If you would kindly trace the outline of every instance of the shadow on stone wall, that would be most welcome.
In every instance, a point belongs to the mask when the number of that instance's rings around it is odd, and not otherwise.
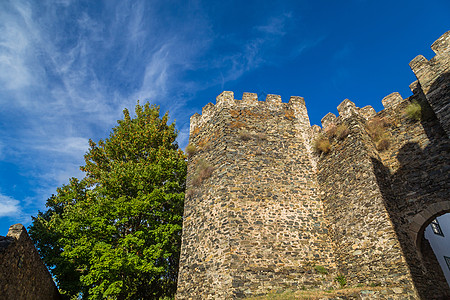
[[[450,295],[450,290],[435,255],[429,243],[424,236],[424,230],[435,217],[449,212],[444,210],[438,212],[432,217],[424,221],[416,236],[419,240],[415,241],[410,232],[410,226],[412,219],[432,204],[448,201],[448,195],[450,179],[450,158],[449,151],[450,145],[448,137],[430,107],[423,101],[425,97],[423,93],[414,95],[419,98],[425,112],[421,124],[428,141],[427,146],[423,150],[417,142],[406,142],[399,150],[396,157],[401,166],[393,173],[377,158],[372,158],[373,168],[386,206],[398,237],[415,285],[422,299],[447,299]],[[421,139],[426,137],[417,137]],[[415,245],[419,245],[420,249]]]

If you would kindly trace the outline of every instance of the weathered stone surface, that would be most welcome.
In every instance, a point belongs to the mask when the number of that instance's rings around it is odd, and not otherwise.
[[[336,122],[336,117],[333,113],[329,113],[323,117],[321,121],[322,127],[325,128],[332,124]]]
[[[366,120],[370,119],[376,115],[376,111],[375,110],[372,106],[368,105],[360,109],[359,112]]]
[[[410,62],[410,66],[414,72],[420,84],[422,91],[437,117],[447,135],[450,136],[450,86],[449,82],[450,74],[450,30],[443,35],[431,46],[437,55],[428,61],[424,56],[420,55],[415,58]]]
[[[0,237],[0,298],[3,299],[13,300],[17,299],[44,300],[60,299],[60,296],[50,274],[41,260],[36,250],[23,225],[16,224],[11,226],[6,237]]]
[[[428,242],[423,235],[423,230],[435,217],[450,211],[449,193],[450,189],[450,77],[449,32],[432,45],[437,56],[429,61],[420,55],[409,64],[419,80],[410,85],[414,94],[405,100],[396,92],[383,99],[385,109],[377,113],[370,106],[360,109],[346,98],[338,107],[339,117],[329,114],[323,120],[323,127],[336,126],[327,131],[310,125],[303,98],[291,97],[289,103],[283,103],[278,95],[268,95],[266,101],[257,101],[255,94],[245,93],[242,100],[235,100],[232,92],[225,92],[218,96],[216,106],[210,105],[191,119],[190,143],[196,146],[198,152],[189,159],[181,258],[177,299],[230,299],[262,294],[274,289],[327,288],[338,285],[333,279],[338,275],[344,276],[349,285],[365,284],[379,286],[379,290],[360,291],[351,296],[342,296],[334,299],[449,299],[450,290]],[[312,148],[312,142],[318,135],[329,135],[331,146],[330,153],[317,155]],[[406,107],[415,100],[422,105],[422,121],[412,121],[405,116]],[[199,166],[209,164],[214,169],[211,176],[199,181]],[[374,136],[372,125],[377,123],[385,143],[382,148]],[[320,274],[314,266],[324,266],[329,274]],[[336,129],[348,128],[348,134],[339,136]]]
[[[187,185],[190,196],[186,198],[183,234],[183,245],[177,298],[226,298],[266,293],[275,287],[297,288],[301,286],[330,286],[334,284],[331,275],[320,275],[314,269],[314,265],[321,265],[333,272],[335,266],[331,243],[327,233],[329,225],[324,222],[322,204],[318,195],[315,171],[311,158],[309,138],[311,129],[302,98],[291,98],[290,104],[282,103],[280,96],[270,95],[265,100],[248,105],[248,101],[235,100],[234,106],[224,107],[215,111],[209,122],[190,135],[190,142],[199,150],[190,158]],[[199,159],[205,160],[214,167],[213,175],[196,188],[193,183]],[[244,98],[248,100],[249,94],[244,94]]]
[[[382,103],[385,109],[386,108],[390,108],[395,106],[401,103],[403,99],[399,93],[398,92],[394,92],[387,96],[382,99]]]

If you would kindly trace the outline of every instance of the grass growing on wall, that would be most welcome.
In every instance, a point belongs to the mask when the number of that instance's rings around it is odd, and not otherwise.
[[[421,121],[422,119],[422,108],[420,104],[416,101],[412,101],[405,109],[405,115],[406,115],[408,119],[415,121]]]
[[[324,135],[320,135],[314,140],[313,145],[313,149],[318,153],[324,153],[324,154],[328,153],[331,149],[331,145],[329,139]]]
[[[203,159],[200,159],[197,163],[196,171],[195,172],[192,181],[193,186],[197,187],[201,185],[203,181],[210,177],[214,169],[210,164]]]
[[[324,267],[320,265],[316,265],[315,267],[314,265],[314,269],[317,270],[315,271],[321,274],[328,274],[328,270]]]
[[[386,130],[386,129],[389,125],[389,122],[384,118],[374,117],[376,118],[374,118],[367,122],[367,130],[369,135],[374,142],[378,151],[384,151],[388,149],[390,145],[390,141],[389,136]]]
[[[192,144],[188,144],[186,147],[185,152],[187,153],[188,157],[192,157],[197,152],[197,148]]]

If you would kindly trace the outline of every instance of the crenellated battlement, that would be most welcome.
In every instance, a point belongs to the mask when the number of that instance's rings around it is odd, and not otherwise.
[[[337,106],[338,114],[328,113],[321,120],[322,127],[310,124],[303,97],[291,97],[286,104],[280,96],[270,94],[261,102],[256,93],[243,93],[242,100],[236,99],[232,91],[225,91],[216,97],[216,102],[205,105],[201,114],[191,116],[190,143],[196,150],[189,154],[183,224],[183,231],[177,299],[234,299],[264,294],[274,290],[318,289],[329,290],[338,287],[335,278],[344,276],[349,286],[364,285],[378,287],[370,297],[376,299],[435,299],[436,295],[443,299],[450,297],[450,292],[435,256],[423,236],[424,229],[437,216],[450,211],[450,204],[448,200],[450,127],[450,31],[431,45],[436,56],[429,60],[419,55],[409,63],[418,79],[409,85],[413,94],[405,99],[396,91],[380,99],[384,108],[378,112],[371,106],[359,107],[347,98]],[[406,112],[413,108],[420,112],[419,118]]]
[[[431,48],[436,54],[432,59],[428,60],[422,55],[415,57],[409,64],[418,79],[418,84],[413,84],[412,88],[418,90],[419,86],[436,115],[448,136],[450,136],[450,96],[443,100],[441,95],[447,95],[450,90],[450,86],[447,82],[450,75],[450,31],[448,31],[432,44]]]
[[[348,99],[346,99],[340,103],[337,108],[339,115],[337,116],[331,112],[324,116],[321,120],[322,128],[325,129],[331,125],[338,123],[338,119],[347,119],[354,116],[359,116],[366,120],[368,120],[375,116],[377,113],[373,107],[369,105],[362,108],[357,107],[353,102]],[[384,98],[387,98],[394,94],[399,95],[398,93],[394,93]],[[312,130],[315,131],[319,133],[317,130]],[[316,126],[318,125],[313,125]]]
[[[423,55],[419,55],[414,58],[409,64],[419,81],[421,85],[424,92],[427,93],[431,87],[431,84],[437,79],[436,76],[439,76],[444,73],[448,73],[450,70],[449,60],[450,60],[448,53],[450,53],[450,30],[444,34],[432,44],[431,49],[435,52],[435,56],[428,61]]]
[[[283,103],[280,95],[270,94],[267,95],[265,101],[259,101],[257,93],[244,92],[241,100],[234,98],[234,93],[231,91],[224,91],[216,97],[216,104],[209,103],[202,108],[202,114],[195,113],[190,120],[190,134],[193,134],[193,132],[203,126],[211,120],[215,114],[225,108],[231,108],[242,109],[262,106],[270,110],[278,110],[280,111],[290,109],[294,111],[295,116],[307,120],[309,125],[309,117],[307,116],[305,102],[303,97],[295,96],[291,96],[288,103]]]
[[[428,60],[422,55],[416,56],[409,64],[418,79],[410,84],[409,87],[413,95],[421,93],[427,94],[432,89],[432,85],[439,81],[438,78],[444,76],[449,76],[450,70],[450,31],[448,31],[432,44],[431,49],[437,54],[432,59]],[[346,98],[338,107],[339,114],[336,118],[335,114],[329,113],[323,117],[321,121],[323,129],[337,122],[339,117],[344,119],[356,114],[361,115],[364,119],[368,120],[378,114],[371,106],[360,108],[356,107],[354,103]],[[397,92],[393,92],[382,99],[381,101],[385,110],[389,110],[393,109],[406,100]],[[444,115],[449,115],[450,107],[450,99],[447,101],[440,101],[435,105],[431,99],[429,99],[430,104],[439,118],[443,120],[444,126],[445,122],[450,123],[445,117],[440,117],[441,111],[445,111]],[[443,88],[449,88],[448,85]],[[450,126],[448,132],[450,132]]]

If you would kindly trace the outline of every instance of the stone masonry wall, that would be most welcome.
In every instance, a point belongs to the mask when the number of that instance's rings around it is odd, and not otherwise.
[[[338,108],[341,115],[338,119],[330,113],[323,120],[324,133],[335,124],[346,123],[351,131],[348,137],[342,141],[335,141],[330,154],[322,156],[319,160],[319,182],[324,191],[325,214],[332,224],[332,229],[339,226],[345,229],[341,232],[331,229],[331,236],[335,239],[338,266],[345,268],[348,263],[352,262],[353,272],[347,276],[357,281],[363,280],[360,271],[366,274],[367,279],[377,280],[381,277],[383,285],[395,284],[400,278],[404,278],[405,292],[412,283],[419,299],[447,299],[450,295],[450,290],[441,269],[429,244],[423,235],[423,231],[436,216],[450,212],[448,197],[450,189],[450,142],[445,129],[448,114],[446,110],[450,101],[450,81],[448,75],[450,62],[449,31],[432,45],[437,55],[428,62],[421,55],[410,63],[419,80],[411,84],[412,96],[405,100],[397,93],[393,93],[382,100],[385,109],[377,114],[371,107],[355,108],[353,104],[345,101]],[[373,245],[361,253],[368,253],[366,262],[374,273],[364,271],[364,262],[340,255],[347,244],[351,244],[365,236],[372,236]],[[371,122],[377,122],[382,125],[383,134],[388,141],[387,149],[377,149],[375,144],[368,135]],[[373,255],[376,244],[388,246],[389,251],[378,248],[384,256],[395,249],[401,259],[397,269],[389,263],[393,260],[383,256],[378,264],[375,262],[380,253]],[[373,224],[379,225],[387,223],[394,247],[389,247],[389,243],[383,243],[383,238],[374,236],[376,229]],[[419,103],[422,110],[421,121],[414,120],[407,116],[406,109],[414,102]],[[351,206],[342,208],[336,199],[345,199],[350,203],[357,199],[363,198],[370,203],[358,202],[363,207]],[[355,141],[355,127],[365,141]],[[371,189],[376,196],[377,201],[369,201]],[[367,219],[372,220],[374,216],[381,219],[371,224],[367,224]],[[361,254],[357,245],[353,243],[354,253]],[[356,228],[367,233],[361,233],[352,233]],[[366,151],[369,155],[370,161],[363,158]],[[348,255],[353,249],[349,249],[343,252]],[[418,68],[418,61],[422,61],[421,68]],[[332,166],[338,162],[340,167]],[[330,194],[334,197],[329,201]]]
[[[424,56],[420,55],[415,58],[410,62],[410,66],[420,83],[420,87],[441,124],[445,132],[450,136],[450,62],[450,31],[448,31],[432,44],[431,48],[436,54],[429,62]]]
[[[203,109],[202,116],[194,115],[191,121],[190,144],[195,145],[198,152],[189,159],[187,191],[183,229],[182,249],[177,299],[192,298],[238,298],[266,293],[273,289],[325,287],[333,285],[331,275],[321,275],[315,271],[314,266],[319,265],[333,271],[335,267],[331,244],[327,234],[328,225],[323,218],[323,206],[317,194],[317,182],[309,145],[309,124],[303,99],[298,97],[292,97],[289,103],[282,103],[279,96],[269,95],[265,102],[258,101],[255,94],[245,93],[242,100],[235,100],[232,93],[224,92],[218,97],[216,106],[209,104]],[[209,164],[214,168],[213,174],[197,187],[194,183],[200,160]]]
[[[16,224],[11,226],[6,237],[0,237],[0,260],[1,264],[0,275],[0,298],[11,300],[45,300],[60,299],[59,294],[50,274],[41,260],[36,250],[23,225]]]
[[[329,153],[321,153],[318,164],[318,176],[325,208],[325,215],[331,225],[330,234],[336,247],[335,253],[340,273],[344,275],[350,285],[362,284],[369,285],[379,285],[392,288],[401,289],[401,296],[394,299],[405,299],[406,295],[416,298],[416,291],[396,233],[385,205],[383,196],[373,169],[372,160],[378,158],[378,154],[372,141],[366,129],[366,120],[352,102],[346,100],[337,107],[340,114],[338,118],[328,114],[324,120],[324,127],[322,135],[327,135],[331,141],[331,149]],[[332,138],[331,129],[340,126],[348,127],[348,134],[343,137]]]
[[[450,290],[430,245],[423,235],[424,228],[437,216],[450,212],[450,49],[450,30],[431,46],[437,55],[429,61],[422,56],[415,57],[410,64],[418,80],[411,85],[412,96],[404,100],[397,92],[386,96],[382,101],[385,108],[377,113],[371,106],[359,108],[346,99],[338,106],[339,116],[328,114],[322,120],[322,129],[317,126],[310,127],[304,100],[293,96],[288,103],[282,103],[279,96],[269,94],[265,102],[257,100],[256,94],[244,93],[242,100],[235,100],[232,92],[224,92],[217,97],[216,106],[210,103],[203,108],[202,115],[195,114],[191,119],[190,143],[195,149],[189,159],[182,246],[177,299],[231,299],[263,294],[271,290],[330,288],[336,275],[344,275],[349,285],[362,284],[376,286],[380,290],[366,299],[450,299]],[[331,143],[329,153],[313,153],[312,144],[320,136],[327,136]],[[407,117],[406,110],[414,102],[420,103],[422,115],[419,121]],[[374,139],[374,124],[378,124],[384,144]],[[324,266],[328,271],[327,276],[316,271],[316,266]],[[348,129],[341,137],[335,132],[338,127]]]
[[[450,79],[444,75],[449,69],[449,47],[447,47],[447,56],[443,50],[429,62],[435,67],[425,75],[420,70],[417,77],[419,80],[411,84],[412,96],[406,99],[399,98],[375,116],[384,119],[389,123],[386,130],[390,138],[390,147],[385,151],[380,152],[380,162],[379,181],[388,181],[382,191],[397,232],[417,289],[422,298],[445,297],[450,297],[450,290],[447,283],[428,242],[423,236],[424,229],[436,216],[450,212],[449,192],[450,188],[450,141],[444,127],[446,120],[445,116],[440,113],[438,107],[444,107],[449,104],[450,94]],[[422,117],[420,121],[409,119],[405,113],[407,106],[414,102],[420,103],[422,110]],[[437,42],[442,40],[450,42],[447,32]],[[416,72],[414,65],[417,57],[411,63],[412,69]]]

